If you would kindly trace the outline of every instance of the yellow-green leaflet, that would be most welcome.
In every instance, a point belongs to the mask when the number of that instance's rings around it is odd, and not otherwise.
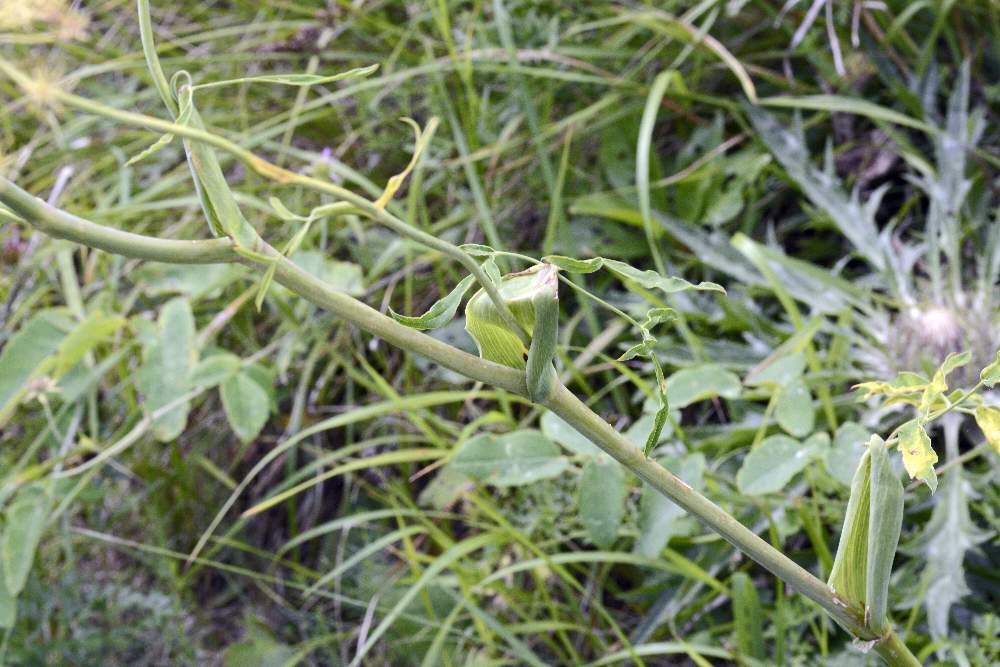
[[[519,273],[503,276],[498,289],[501,297],[508,306],[517,321],[531,337],[530,349],[506,326],[488,295],[481,289],[471,298],[466,307],[466,329],[476,342],[482,358],[516,369],[526,369],[529,393],[533,400],[542,400],[551,388],[552,378],[551,363],[554,356],[558,321],[557,270],[553,265],[541,264]]]

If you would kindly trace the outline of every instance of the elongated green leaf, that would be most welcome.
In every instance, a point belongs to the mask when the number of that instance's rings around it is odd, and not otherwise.
[[[245,83],[266,83],[293,86],[309,86],[329,83],[349,78],[366,76],[376,71],[380,65],[375,64],[363,67],[356,68],[332,75],[322,75],[303,73],[297,73],[262,75],[205,83],[192,86],[193,90],[199,90]]]
[[[6,423],[29,388],[31,381],[46,374],[56,363],[55,355],[61,343],[73,325],[64,310],[44,310],[38,312],[22,326],[20,330],[6,344],[0,357],[0,428]]]
[[[544,261],[554,265],[567,272],[588,274],[603,268],[608,270],[624,281],[630,281],[648,289],[658,289],[666,293],[671,294],[692,289],[714,291],[725,293],[724,289],[715,283],[703,282],[696,284],[691,283],[681,278],[664,276],[653,270],[641,270],[621,261],[599,257],[583,260],[554,255],[545,257]]]
[[[601,456],[587,461],[580,479],[579,494],[579,509],[581,521],[586,529],[592,543],[599,548],[607,549],[614,543],[625,511],[624,503],[627,492],[624,469],[619,463],[605,456]]]
[[[790,435],[801,438],[812,432],[815,421],[815,411],[813,405],[813,398],[811,393],[803,380],[797,379],[787,385],[778,389],[775,399],[775,418],[779,425]]]
[[[886,630],[886,615],[890,577],[902,526],[903,508],[903,488],[899,479],[893,471],[885,444],[881,438],[873,437],[869,449],[871,456],[870,466],[871,474],[870,509],[866,582],[866,619],[871,627],[879,631]]]
[[[61,342],[58,348],[58,357],[54,372],[55,376],[62,376],[80,361],[91,350],[127,323],[124,317],[106,315],[99,311],[94,311],[75,327]]]
[[[232,239],[238,248],[248,252],[256,251],[259,238],[256,232],[243,215],[226,180],[213,148],[207,144],[186,138],[183,143],[196,188],[209,224],[215,234],[224,234]],[[179,72],[173,79],[174,94],[179,103],[180,111],[176,122],[204,131],[205,126],[194,104],[192,87],[186,72]]]
[[[741,391],[741,385],[738,377],[720,366],[709,364],[680,370],[671,375],[667,381],[667,392],[671,406],[675,409],[679,409],[696,402],[718,396],[724,398],[737,398]]]
[[[128,160],[125,164],[126,168],[158,152],[171,143],[174,139],[175,135],[171,133],[165,133],[159,137],[156,141],[145,149]]]
[[[34,560],[34,556],[45,527],[45,522],[51,508],[51,500],[45,490],[35,484],[20,489],[6,511],[6,520],[0,545],[0,555],[7,592],[15,597],[24,587]]]
[[[736,634],[737,646],[741,655],[759,660],[765,659],[765,649],[763,635],[763,620],[764,616],[757,590],[750,576],[743,572],[735,572],[731,578],[732,604]]]
[[[423,315],[417,317],[401,315],[389,308],[389,314],[397,321],[414,329],[425,330],[438,328],[447,324],[453,319],[464,295],[475,282],[475,277],[470,275],[464,279],[447,295],[433,304]]]
[[[538,286],[531,298],[534,312],[534,319],[526,367],[526,383],[529,399],[537,403],[545,401],[558,381],[553,363],[556,356],[559,310],[557,268],[550,265],[544,265],[539,272]]]
[[[737,485],[741,493],[749,495],[759,495],[778,492],[784,488],[793,477],[807,466],[811,460],[822,453],[814,443],[804,444],[784,435],[773,435],[766,438],[748,454],[736,477]]]
[[[137,386],[144,395],[143,409],[148,415],[175,401],[191,389],[190,377],[197,359],[194,318],[189,302],[182,298],[176,298],[164,304],[156,325],[144,343],[144,360],[136,375]],[[185,429],[190,402],[184,402],[155,420],[152,429],[156,438],[161,441],[169,441],[175,438]]]
[[[929,133],[934,133],[933,128],[924,122],[866,100],[836,95],[811,95],[809,96],[792,96],[770,97],[760,99],[760,105],[765,106],[823,111],[831,113],[844,113],[864,116],[873,120],[887,122],[920,130]]]
[[[496,486],[520,486],[560,475],[566,469],[567,461],[560,453],[559,448],[540,432],[532,430],[521,430],[498,436],[491,434],[481,434],[465,442],[447,466],[476,480]]]
[[[267,392],[248,372],[238,372],[222,382],[220,392],[225,413],[232,429],[242,442],[249,442],[255,439],[267,421],[270,410],[270,400]]]
[[[846,603],[864,606],[867,590],[869,524],[871,507],[871,453],[867,448],[854,476],[849,501],[834,563],[828,583]]]

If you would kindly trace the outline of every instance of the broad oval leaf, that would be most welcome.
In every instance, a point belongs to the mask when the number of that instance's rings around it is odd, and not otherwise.
[[[594,456],[600,455],[603,451],[555,413],[548,411],[542,417],[540,421],[541,430],[547,437],[577,455]]]
[[[219,385],[240,371],[241,361],[235,354],[224,352],[205,357],[194,369],[190,378],[190,385],[209,388]]]
[[[815,411],[813,407],[813,398],[803,379],[796,379],[789,384],[778,389],[775,399],[775,418],[781,428],[794,437],[804,437],[813,431],[815,420]]]
[[[748,495],[759,495],[778,492],[818,454],[817,446],[801,443],[788,436],[779,434],[767,437],[747,455],[736,477],[737,485],[741,493]]]
[[[45,522],[51,508],[51,500],[47,493],[39,485],[30,485],[20,489],[6,511],[6,521],[0,545],[0,556],[7,593],[15,597],[24,587],[34,559],[35,552],[45,527]]]
[[[136,383],[144,397],[143,407],[146,413],[150,414],[174,402],[191,389],[190,377],[197,359],[194,318],[189,302],[183,298],[175,298],[165,304],[161,310],[156,327],[150,329],[144,341],[144,361],[136,375]],[[157,439],[164,442],[175,439],[185,429],[190,402],[186,401],[154,420],[152,431]]]
[[[624,514],[624,503],[627,492],[624,469],[618,462],[604,456],[587,461],[580,478],[579,495],[579,506],[580,518],[593,544],[602,549],[607,549],[614,543]]]
[[[63,310],[52,309],[40,311],[27,321],[15,335],[9,339],[0,355],[0,428],[5,424],[28,389],[32,380],[46,374],[56,362],[54,355],[72,326],[72,322]]]
[[[718,396],[724,398],[735,398],[739,396],[741,389],[740,380],[735,374],[717,365],[710,364],[701,366],[679,370],[670,376],[667,380],[667,394],[671,409],[680,409],[695,402]]]
[[[832,446],[827,452],[825,458],[825,465],[827,470],[833,478],[845,485],[850,486],[858,465],[866,450],[866,443],[870,436],[870,432],[860,425],[854,422],[845,422],[839,426],[833,440]]]
[[[502,435],[482,434],[467,440],[447,466],[479,481],[496,486],[521,486],[560,475],[567,467],[567,459],[561,455],[558,447],[540,432],[535,430],[521,430]]]
[[[220,392],[225,413],[233,431],[243,442],[249,442],[255,439],[267,421],[270,411],[270,399],[267,391],[247,372],[241,371],[222,382]]]

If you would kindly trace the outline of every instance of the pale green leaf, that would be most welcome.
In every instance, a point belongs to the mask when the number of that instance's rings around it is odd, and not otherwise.
[[[41,310],[28,320],[15,335],[8,340],[0,354],[0,428],[6,423],[29,388],[31,381],[47,374],[56,362],[55,355],[61,343],[72,326],[72,322],[63,310]]]
[[[732,604],[737,646],[741,655],[758,660],[762,660],[766,657],[763,634],[763,622],[764,616],[757,590],[751,577],[746,572],[735,572],[731,578]]]
[[[804,352],[795,352],[767,360],[750,371],[744,380],[745,386],[784,386],[801,377],[806,367],[806,360]]]
[[[737,485],[741,493],[748,495],[759,495],[779,492],[801,471],[820,453],[817,446],[803,444],[788,436],[779,434],[767,437],[758,446],[748,453],[736,477]]]
[[[717,396],[724,398],[737,398],[742,390],[739,378],[733,373],[717,365],[709,364],[680,370],[671,375],[667,381],[667,394],[672,408],[679,409],[696,402]]]
[[[239,372],[221,383],[220,392],[225,413],[233,432],[244,442],[251,442],[257,437],[269,417],[270,403],[268,392],[247,372]]]
[[[477,345],[482,358],[513,368],[525,369],[529,349],[514,332],[510,331],[492,300],[484,290],[479,289],[466,305],[466,329]],[[540,291],[550,291],[549,278],[551,270],[544,270],[547,265],[541,264],[522,272],[503,276],[499,286],[499,293],[516,320],[530,336],[535,325],[535,309],[534,298]]]
[[[785,386],[778,388],[775,400],[775,418],[778,424],[790,435],[801,438],[812,432],[815,421],[815,411],[813,405],[813,398],[808,388],[803,380],[797,379]]]
[[[558,447],[540,432],[532,430],[521,430],[502,435],[482,434],[470,439],[463,444],[448,466],[476,480],[496,486],[519,486],[558,476],[565,470],[568,461],[561,454]]]
[[[644,483],[640,502],[639,525],[639,534],[634,547],[635,552],[648,558],[657,558],[672,537],[681,534],[692,526],[690,518],[684,510],[650,486]],[[663,458],[660,462],[693,489],[699,492],[704,486],[704,474],[707,461],[702,453],[693,453],[682,459],[675,457]]]
[[[378,70],[378,63],[364,67],[356,68],[332,75],[322,75],[303,73],[296,73],[263,75],[204,83],[192,86],[192,90],[206,89],[244,83],[266,83],[293,86],[309,86],[329,83],[348,78],[366,76]]]
[[[150,333],[150,339],[144,341],[144,360],[136,375],[136,384],[144,396],[143,409],[148,415],[174,402],[191,389],[190,376],[197,360],[194,319],[189,302],[183,298],[174,298],[162,307],[156,326]],[[152,429],[156,438],[161,441],[171,441],[185,429],[190,403],[185,401],[165,414],[159,416],[154,422]]]
[[[871,457],[870,450],[866,450],[852,480],[851,491],[834,563],[828,583],[847,604],[864,605],[867,592],[868,550],[869,524],[871,505]],[[873,440],[879,437],[872,435]]]
[[[17,603],[16,596],[7,590],[2,562],[0,562],[0,629],[9,629],[13,627],[16,621],[17,611]]]
[[[199,387],[210,388],[218,385],[239,372],[241,365],[241,360],[236,355],[226,352],[214,354],[201,360],[194,369],[190,378],[191,387]]]
[[[870,626],[880,632],[886,629],[886,616],[890,578],[902,525],[903,511],[903,487],[897,475],[893,472],[886,447],[881,438],[873,437],[869,448],[871,452],[871,475],[870,510],[866,583],[866,618]]]
[[[760,99],[760,105],[765,106],[822,111],[830,113],[841,113],[865,116],[873,120],[887,122],[920,130],[929,133],[934,132],[932,127],[921,121],[889,108],[881,106],[867,100],[836,95],[809,95],[807,96],[792,96],[770,97]]]
[[[619,463],[605,456],[589,460],[584,468],[580,479],[579,494],[579,506],[580,518],[593,544],[602,549],[607,549],[614,543],[625,511],[625,499],[627,492],[624,469]]]
[[[6,587],[9,594],[16,596],[24,587],[34,560],[35,552],[44,530],[47,517],[51,509],[51,500],[45,490],[36,485],[21,487],[5,512],[6,520],[0,545],[0,555]]]
[[[87,353],[114,333],[127,323],[124,317],[107,315],[99,311],[92,312],[65,337],[59,345],[57,362],[53,372],[55,376],[62,376],[80,361]]]
[[[839,426],[835,435],[832,446],[825,455],[825,463],[827,470],[833,478],[845,485],[850,486],[858,465],[866,449],[866,443],[870,436],[869,430],[854,422],[845,422]]]
[[[595,456],[603,453],[598,447],[555,413],[547,411],[540,420],[541,429],[545,436],[576,455]]]

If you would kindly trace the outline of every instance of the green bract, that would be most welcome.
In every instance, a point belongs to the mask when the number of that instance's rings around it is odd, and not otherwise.
[[[528,347],[505,325],[496,306],[482,288],[471,298],[466,307],[466,329],[476,342],[482,358],[516,369],[525,369],[529,398],[536,401],[544,400],[551,390],[554,378],[552,363],[554,358],[558,323],[558,286],[557,267],[547,264],[539,264],[525,271],[504,276],[499,287],[499,293],[517,321],[531,337]]]

